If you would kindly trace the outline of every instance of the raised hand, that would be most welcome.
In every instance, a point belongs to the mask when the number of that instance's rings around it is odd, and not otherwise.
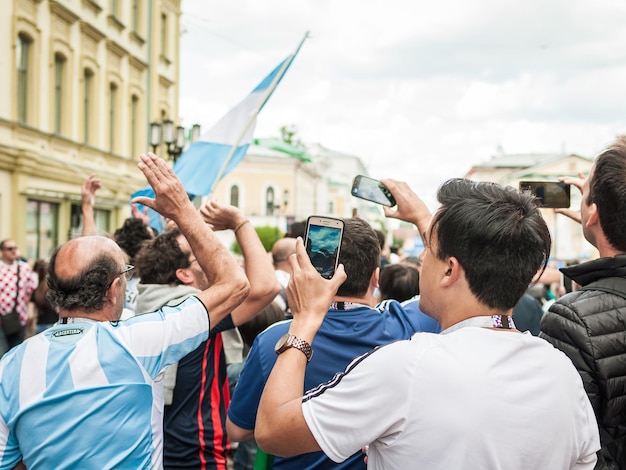
[[[212,229],[216,231],[225,230],[234,230],[242,224],[246,220],[241,210],[234,206],[221,204],[213,200],[208,200],[199,210],[200,214],[205,222],[210,225]]]
[[[82,204],[91,207],[95,207],[95,197],[96,191],[102,187],[100,180],[96,178],[94,174],[91,174],[85,181],[81,187],[81,194]]]
[[[289,259],[292,270],[292,274],[286,290],[287,290],[288,301],[294,317],[300,324],[306,323],[308,326],[320,326],[340,286],[347,278],[343,265],[339,265],[331,279],[326,279],[321,276],[312,264],[306,252],[302,238],[298,237],[296,244],[296,253],[291,255]]]
[[[394,218],[415,224],[419,231],[420,235],[424,233],[430,222],[432,215],[430,211],[426,205],[409,186],[406,182],[402,182],[391,179],[385,179],[381,181],[394,197],[397,204],[396,208],[392,208],[384,206],[383,208],[385,216],[389,218]]]
[[[195,212],[195,210],[180,180],[175,174],[172,169],[164,160],[152,153],[147,153],[140,156],[141,161],[138,164],[139,169],[144,173],[148,182],[153,189],[155,195],[155,199],[143,196],[132,199],[132,204],[142,204],[156,211],[163,216],[178,222],[183,215],[182,210],[188,210],[190,206]]]

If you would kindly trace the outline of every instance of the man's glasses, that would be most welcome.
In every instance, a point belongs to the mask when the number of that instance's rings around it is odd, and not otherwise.
[[[15,251],[17,250],[17,246],[13,246],[11,247],[5,247],[1,249],[4,251]]]
[[[118,275],[124,275],[126,281],[130,281],[133,277],[134,275],[134,271],[135,267],[132,265],[128,265],[127,263],[124,270],[118,273]]]

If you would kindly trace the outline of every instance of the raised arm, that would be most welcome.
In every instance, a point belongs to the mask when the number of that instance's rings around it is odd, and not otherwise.
[[[181,182],[166,162],[152,153],[142,154],[138,167],[144,174],[155,193],[155,198],[141,197],[135,198],[132,202],[144,205],[173,220],[187,240],[200,266],[203,270],[211,286],[197,295],[207,308],[211,326],[215,325],[242,302],[249,293],[249,285],[244,273],[223,244],[204,221],[192,204]]]
[[[101,181],[92,174],[86,179],[81,188],[81,207],[83,218],[83,222],[82,235],[85,236],[96,235],[96,227],[94,214],[95,200],[95,194],[97,190],[101,188]]]
[[[291,348],[279,355],[265,386],[258,410],[255,431],[255,438],[262,449],[271,454],[285,456],[321,450],[305,422],[302,410],[302,399],[305,370],[307,363],[306,356],[299,350]],[[347,278],[342,264],[338,267],[332,279],[328,280],[321,277],[308,258],[302,239],[298,237],[295,254],[289,257],[293,272],[287,288],[288,298],[294,318],[289,329],[289,333],[311,344],[339,287]]]
[[[269,305],[281,289],[274,271],[271,259],[260,240],[252,224],[247,220],[239,209],[233,206],[220,204],[215,201],[209,201],[200,208],[200,213],[205,221],[215,231],[228,229],[233,230],[243,255],[245,272],[250,285],[250,293],[244,302],[232,311],[232,319],[236,326],[243,324],[252,318],[264,308]]]
[[[397,205],[395,209],[387,207],[383,207],[384,211],[386,217],[399,219],[416,225],[420,235],[423,238],[432,218],[432,214],[426,205],[413,191],[407,183],[398,181],[391,179],[385,179],[381,181],[396,199]],[[427,240],[423,240],[425,244]]]
[[[583,173],[579,173],[578,178],[570,177],[562,177],[558,180],[566,184],[576,187],[582,194],[582,189],[585,181],[585,177]],[[576,222],[581,223],[581,214],[580,210],[557,208],[555,212],[566,216]]]

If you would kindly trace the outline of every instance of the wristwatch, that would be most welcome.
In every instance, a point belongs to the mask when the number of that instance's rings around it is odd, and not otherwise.
[[[307,362],[310,362],[313,352],[311,346],[308,342],[293,335],[286,332],[277,342],[274,349],[277,355],[279,355],[284,352],[290,348],[295,348],[303,352],[307,358]]]

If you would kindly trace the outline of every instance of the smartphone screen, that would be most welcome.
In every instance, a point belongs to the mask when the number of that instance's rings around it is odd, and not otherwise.
[[[358,175],[354,178],[351,192],[353,196],[383,205],[390,206],[394,206],[396,202],[392,195],[380,181],[363,175]]]
[[[313,265],[323,278],[329,279],[333,276],[338,263],[339,253],[342,239],[344,224],[342,220],[334,218],[319,216],[310,216],[307,221],[307,225],[305,245],[307,253]]]
[[[540,203],[541,207],[548,208],[570,208],[570,186],[562,182],[538,181],[523,181],[519,183],[519,191],[529,191],[536,196]]]

